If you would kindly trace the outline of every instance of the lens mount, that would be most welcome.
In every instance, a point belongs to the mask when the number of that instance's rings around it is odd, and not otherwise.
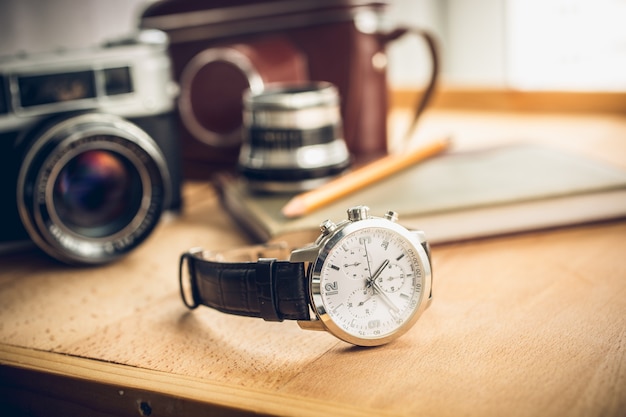
[[[117,116],[97,113],[89,113],[69,117],[49,125],[36,134],[21,165],[17,185],[17,205],[23,224],[34,242],[53,257],[68,263],[100,264],[112,261],[126,254],[146,239],[156,225],[170,198],[170,177],[164,157],[150,136],[134,124]]]

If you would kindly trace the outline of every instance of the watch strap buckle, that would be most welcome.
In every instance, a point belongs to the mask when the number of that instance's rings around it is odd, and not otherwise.
[[[196,257],[204,251],[200,248],[193,248],[181,255],[179,266],[179,285],[181,298],[186,307],[192,310],[196,308],[200,305],[197,284],[193,278],[195,275],[193,270],[194,266],[192,261],[194,257]]]

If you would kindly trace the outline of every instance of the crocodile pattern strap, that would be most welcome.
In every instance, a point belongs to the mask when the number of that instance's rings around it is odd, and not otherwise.
[[[208,252],[196,251],[183,254],[181,258],[181,293],[184,303],[191,309],[201,304],[231,314],[254,317],[260,317],[268,321],[297,320],[309,320],[308,286],[303,263],[293,263],[272,258],[260,258],[256,261],[234,262],[225,262],[220,259],[214,260]],[[184,293],[183,286],[183,273],[188,272],[192,303],[190,303]],[[186,262],[188,271],[183,270]]]

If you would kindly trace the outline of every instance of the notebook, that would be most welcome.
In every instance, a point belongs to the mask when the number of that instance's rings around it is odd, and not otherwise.
[[[314,239],[319,231],[319,224],[326,219],[338,221],[346,218],[346,209],[356,205],[368,205],[372,215],[383,216],[389,209],[399,213],[399,223],[409,228],[423,230],[431,244],[443,243],[626,217],[626,171],[582,156],[538,145],[517,144],[466,152],[448,153],[427,160],[300,218],[288,219],[281,214],[281,209],[292,196],[283,194],[258,194],[250,191],[242,177],[220,176],[216,182],[223,206],[250,236],[258,242],[281,239]]]

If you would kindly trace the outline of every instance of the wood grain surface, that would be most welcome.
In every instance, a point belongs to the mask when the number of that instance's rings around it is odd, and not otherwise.
[[[178,287],[178,257],[193,245],[220,250],[250,243],[220,206],[212,188],[203,182],[186,184],[184,215],[164,220],[147,242],[122,261],[102,267],[82,268],[62,266],[36,251],[0,257],[0,405],[17,413],[37,415],[201,415],[207,412],[236,415],[248,412],[283,415],[584,416],[619,416],[626,408],[626,220],[433,247],[434,279],[434,302],[413,328],[396,342],[379,348],[355,348],[325,333],[301,330],[295,322],[271,323],[258,319],[230,316],[203,307],[190,312],[181,303]],[[581,152],[625,167],[626,163],[626,120],[618,117],[545,117],[440,112],[427,114],[420,134],[456,133],[456,145],[463,148],[522,138],[545,143],[547,134],[541,127],[552,129],[551,144]]]

